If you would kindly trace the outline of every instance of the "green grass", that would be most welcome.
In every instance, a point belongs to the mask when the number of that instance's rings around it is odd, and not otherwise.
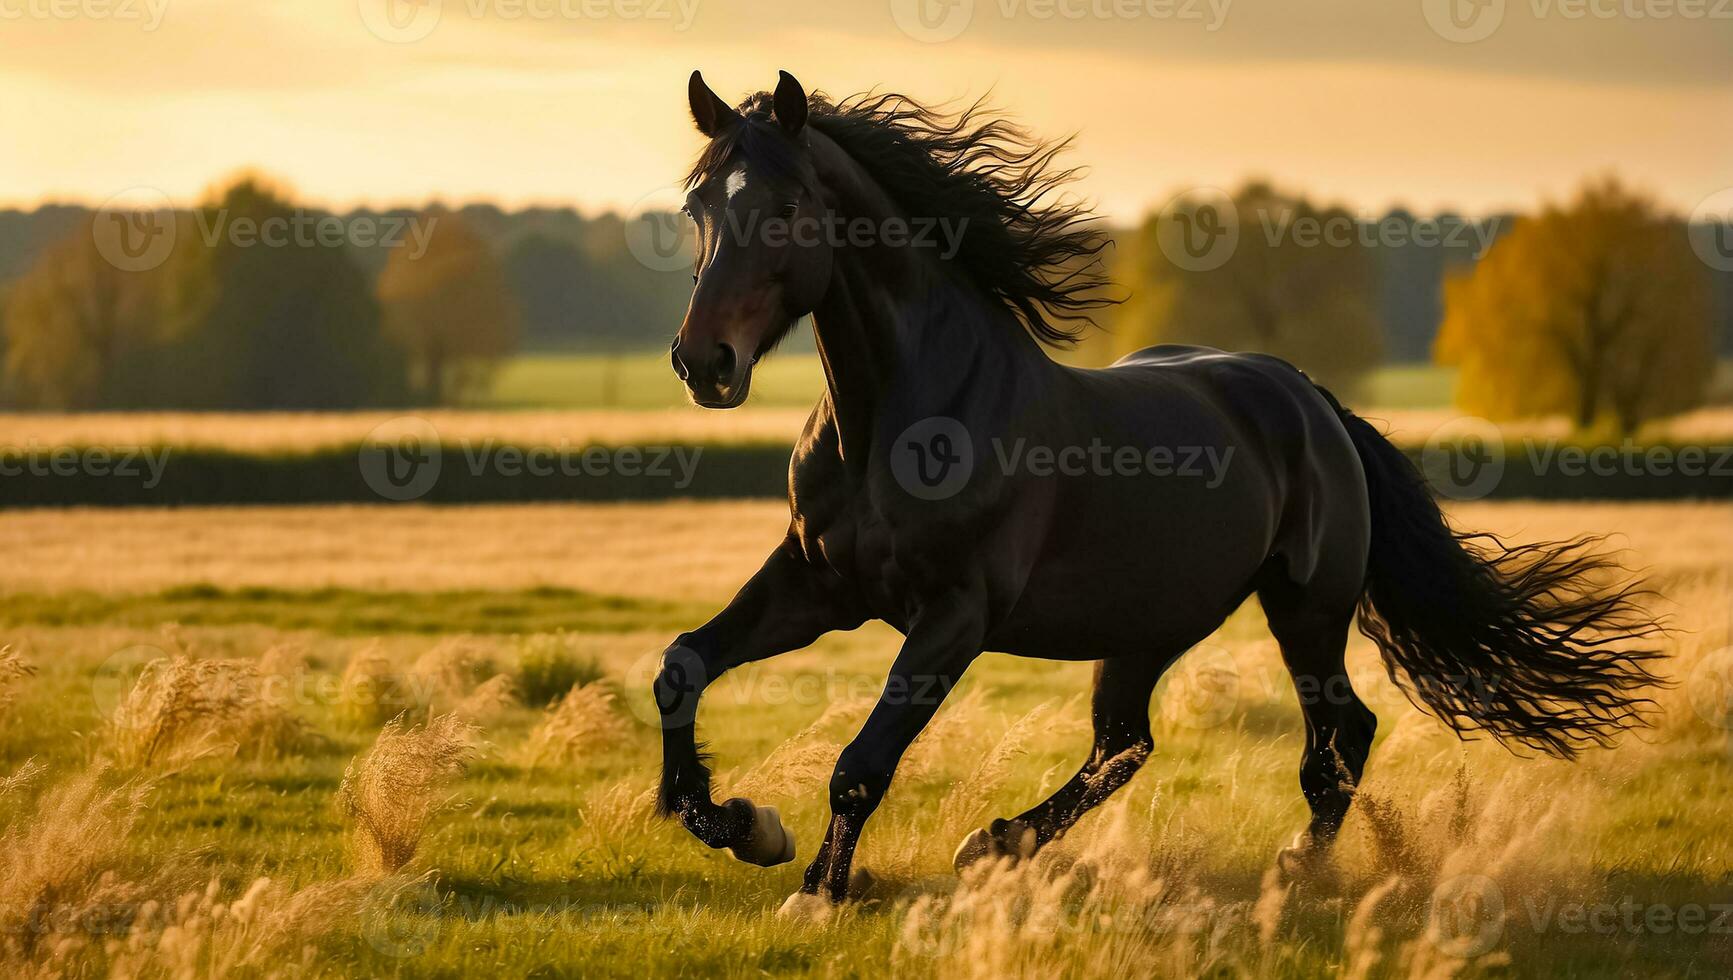
[[[427,882],[314,939],[313,976],[780,976],[995,975],[993,964],[965,948],[932,958],[904,932],[911,901],[947,895],[957,886],[935,815],[1012,721],[1043,702],[1062,704],[981,802],[981,816],[1010,815],[1044,796],[1086,751],[1089,666],[984,656],[952,700],[983,697],[977,719],[901,776],[868,831],[859,864],[881,874],[874,894],[826,926],[784,922],[772,914],[798,881],[826,818],[827,762],[859,721],[842,717],[821,731],[820,768],[787,776],[760,802],[778,805],[800,840],[797,862],[774,869],[751,868],[701,846],[675,825],[641,818],[599,821],[611,792],[641,793],[653,785],[661,751],[641,667],[674,633],[704,618],[695,608],[548,589],[424,594],[186,587],[140,597],[10,596],[0,604],[6,636],[41,668],[19,686],[0,736],[0,774],[36,757],[64,775],[103,753],[102,717],[92,691],[100,662],[120,645],[158,640],[156,625],[175,620],[194,653],[246,657],[281,642],[308,649],[313,681],[333,681],[348,657],[374,643],[405,664],[443,637],[466,635],[506,671],[526,647],[500,632],[566,629],[562,645],[595,662],[620,696],[628,732],[568,766],[528,768],[518,751],[540,714],[517,707],[487,726],[487,753],[452,790],[462,805],[435,822],[410,870]],[[1365,790],[1401,812],[1416,838],[1438,831],[1427,803],[1466,765],[1475,807],[1504,808],[1517,830],[1554,820],[1543,841],[1509,870],[1511,914],[1491,957],[1469,965],[1468,976],[1725,976],[1733,957],[1721,933],[1571,933],[1547,918],[1549,903],[1715,904],[1733,892],[1727,818],[1733,811],[1733,773],[1723,741],[1678,736],[1570,766],[1515,760],[1487,743],[1462,747],[1430,721],[1413,718],[1393,689],[1361,689],[1384,719]],[[1297,707],[1255,607],[1245,609],[1212,642],[1226,649],[1265,649],[1237,674],[1237,712],[1209,728],[1162,722],[1156,756],[1121,798],[1135,848],[1116,857],[1168,869],[1178,890],[1163,909],[1203,915],[1220,933],[1186,942],[1215,954],[1184,962],[1130,958],[1124,968],[1140,974],[1336,976],[1349,959],[1342,938],[1356,898],[1382,879],[1368,824],[1357,809],[1341,844],[1347,899],[1327,890],[1297,899],[1273,946],[1260,946],[1248,921],[1273,853],[1306,819],[1293,773],[1304,740]],[[261,874],[300,887],[350,874],[343,825],[332,803],[346,763],[373,739],[323,695],[331,683],[298,684],[291,709],[322,737],[289,758],[258,760],[244,752],[183,765],[162,776],[137,831],[125,841],[118,873],[143,880],[172,859],[236,893]],[[873,626],[731,674],[708,693],[700,725],[718,765],[719,795],[837,700],[874,693],[898,641],[889,629]],[[1085,919],[1019,945],[1084,964],[1088,951],[1126,942],[1123,923]],[[1424,943],[1425,895],[1384,924],[1400,940]],[[1113,817],[1093,814],[1065,847],[1080,853]],[[0,805],[0,820],[26,812],[12,799]],[[1082,908],[1076,895],[1037,902]]]
[[[255,587],[227,590],[206,583],[178,587],[152,594],[106,595],[88,592],[42,594],[16,593],[0,596],[0,624],[68,626],[98,623],[140,627],[169,622],[190,626],[260,625],[283,630],[314,630],[349,635],[389,632],[429,634],[447,632],[492,633],[541,633],[570,630],[592,633],[616,633],[656,629],[671,630],[703,618],[707,607],[591,594],[564,588],[546,587],[523,591],[374,592],[334,588],[301,590]]]

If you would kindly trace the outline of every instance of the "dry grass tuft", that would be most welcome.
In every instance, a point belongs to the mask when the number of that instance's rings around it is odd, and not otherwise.
[[[611,743],[624,737],[628,731],[627,723],[616,709],[616,697],[605,684],[598,682],[573,688],[547,712],[531,734],[525,749],[530,766],[571,763],[586,755],[605,751]]]
[[[437,711],[449,711],[469,695],[477,685],[495,674],[491,658],[468,637],[457,637],[440,642],[419,656],[404,679],[416,706]]]
[[[487,724],[495,721],[519,704],[515,683],[509,675],[497,674],[475,688],[453,707],[453,712],[465,720],[475,724]]]
[[[36,668],[10,646],[0,647],[0,710],[9,706],[15,695],[14,685],[24,679],[36,673]]]
[[[99,766],[48,789],[32,808],[28,808],[0,831],[0,950],[0,962],[14,965],[70,953],[71,949],[55,949],[72,939],[65,923],[109,922],[139,901],[145,889],[122,880],[116,872],[127,840],[133,831],[154,784],[148,779],[135,778],[116,782],[105,768]],[[30,763],[7,780],[6,795],[23,791],[43,773],[40,766]]]
[[[163,977],[179,980],[226,977],[265,968],[271,977],[304,972],[314,965],[313,940],[356,918],[369,886],[353,879],[319,883],[295,890],[261,876],[233,900],[224,901],[220,881],[213,878],[205,888],[186,892],[171,902],[145,902],[124,938],[109,944],[110,977]]]
[[[142,767],[169,760],[201,756],[225,742],[259,757],[277,757],[297,750],[308,738],[307,728],[280,703],[264,698],[258,666],[249,660],[196,660],[184,654],[147,662],[132,689],[116,707],[107,727],[115,759],[123,765]]]
[[[367,728],[379,725],[397,716],[412,706],[403,677],[391,660],[371,646],[355,654],[348,660],[340,680],[339,714],[347,722],[357,727]]]
[[[477,730],[454,715],[432,717],[424,726],[405,727],[401,718],[388,722],[367,752],[349,763],[337,797],[342,814],[353,824],[352,849],[362,874],[372,876],[395,873],[413,858],[432,817],[451,806],[441,791],[465,772],[476,753]]]

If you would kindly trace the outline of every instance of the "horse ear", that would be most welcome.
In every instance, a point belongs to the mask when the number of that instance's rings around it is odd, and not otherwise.
[[[703,79],[700,71],[694,70],[689,81],[689,101],[691,113],[698,129],[704,136],[713,138],[740,120],[739,114],[712,91]]]
[[[774,116],[789,135],[797,134],[805,126],[808,115],[808,100],[806,92],[799,82],[786,71],[781,71],[779,81],[773,97]]]

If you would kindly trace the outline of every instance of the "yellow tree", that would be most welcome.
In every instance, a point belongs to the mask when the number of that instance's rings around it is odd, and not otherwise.
[[[458,400],[484,382],[498,360],[516,349],[519,315],[504,272],[487,243],[456,214],[433,211],[418,218],[427,224],[425,251],[418,251],[413,237],[393,249],[377,285],[388,337],[409,355],[412,379],[422,398],[433,405]]]
[[[1705,269],[1694,259],[1681,223],[1659,211],[1653,202],[1610,179],[1586,186],[1567,207],[1548,206],[1538,215],[1519,219],[1475,267],[1446,281],[1444,320],[1433,349],[1436,361],[1460,368],[1456,400],[1464,410],[1496,420],[1564,413],[1582,430],[1609,425],[1628,435],[1646,421],[1701,405],[1713,369]]]

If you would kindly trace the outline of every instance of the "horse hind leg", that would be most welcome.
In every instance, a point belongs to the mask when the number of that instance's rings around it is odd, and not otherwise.
[[[1149,724],[1149,702],[1156,682],[1172,658],[1137,658],[1114,659],[1097,662],[1092,700],[1093,745],[1089,755],[1075,775],[1046,800],[1012,819],[995,819],[988,828],[976,830],[963,840],[952,861],[958,870],[985,858],[1026,858],[1065,833],[1087,813],[1102,803],[1137,774],[1154,747]]]
[[[1280,869],[1291,877],[1322,869],[1342,825],[1364,771],[1376,729],[1376,717],[1356,695],[1349,680],[1344,659],[1347,636],[1354,617],[1353,605],[1345,602],[1321,603],[1301,589],[1283,581],[1259,590],[1259,596],[1294,683],[1305,721],[1305,747],[1300,769],[1300,785],[1311,811],[1311,822],[1279,856]]]

